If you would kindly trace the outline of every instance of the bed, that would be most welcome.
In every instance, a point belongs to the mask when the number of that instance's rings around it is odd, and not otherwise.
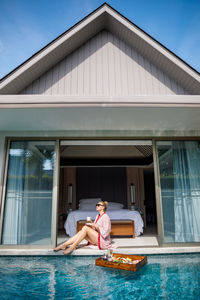
[[[79,202],[79,209],[76,210],[69,213],[64,225],[65,230],[67,235],[72,236],[76,234],[77,230],[77,221],[84,220],[86,220],[86,217],[90,216],[92,220],[94,220],[97,214],[95,205],[98,201],[102,201],[101,200],[100,198],[95,198],[93,199],[81,199]],[[108,208],[107,213],[109,216],[111,220],[133,220],[135,224],[135,238],[143,233],[143,228],[144,224],[141,216],[139,212],[138,211],[125,209],[123,208],[123,204],[112,202],[108,202]]]

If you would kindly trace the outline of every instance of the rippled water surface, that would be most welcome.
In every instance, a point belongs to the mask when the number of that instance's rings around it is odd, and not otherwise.
[[[0,298],[3,299],[90,299],[187,299],[200,299],[200,254],[188,254],[186,255],[162,255],[148,256],[148,264],[143,267],[137,272],[132,272],[121,270],[116,270],[95,266],[95,257],[66,257],[62,256],[38,257],[0,257]]]

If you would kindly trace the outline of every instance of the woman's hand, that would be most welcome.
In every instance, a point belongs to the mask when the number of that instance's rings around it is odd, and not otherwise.
[[[86,225],[90,227],[91,227],[99,232],[99,228],[97,224],[93,223],[87,223]]]

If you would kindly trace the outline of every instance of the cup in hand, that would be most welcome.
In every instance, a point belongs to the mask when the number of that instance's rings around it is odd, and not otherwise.
[[[91,222],[91,217],[87,217],[86,220],[87,222]]]

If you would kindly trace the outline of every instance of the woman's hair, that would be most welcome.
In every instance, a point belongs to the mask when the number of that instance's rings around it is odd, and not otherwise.
[[[106,211],[108,206],[108,202],[106,201],[104,201],[100,200],[102,201],[98,201],[103,204],[105,208],[104,207],[104,211]]]

